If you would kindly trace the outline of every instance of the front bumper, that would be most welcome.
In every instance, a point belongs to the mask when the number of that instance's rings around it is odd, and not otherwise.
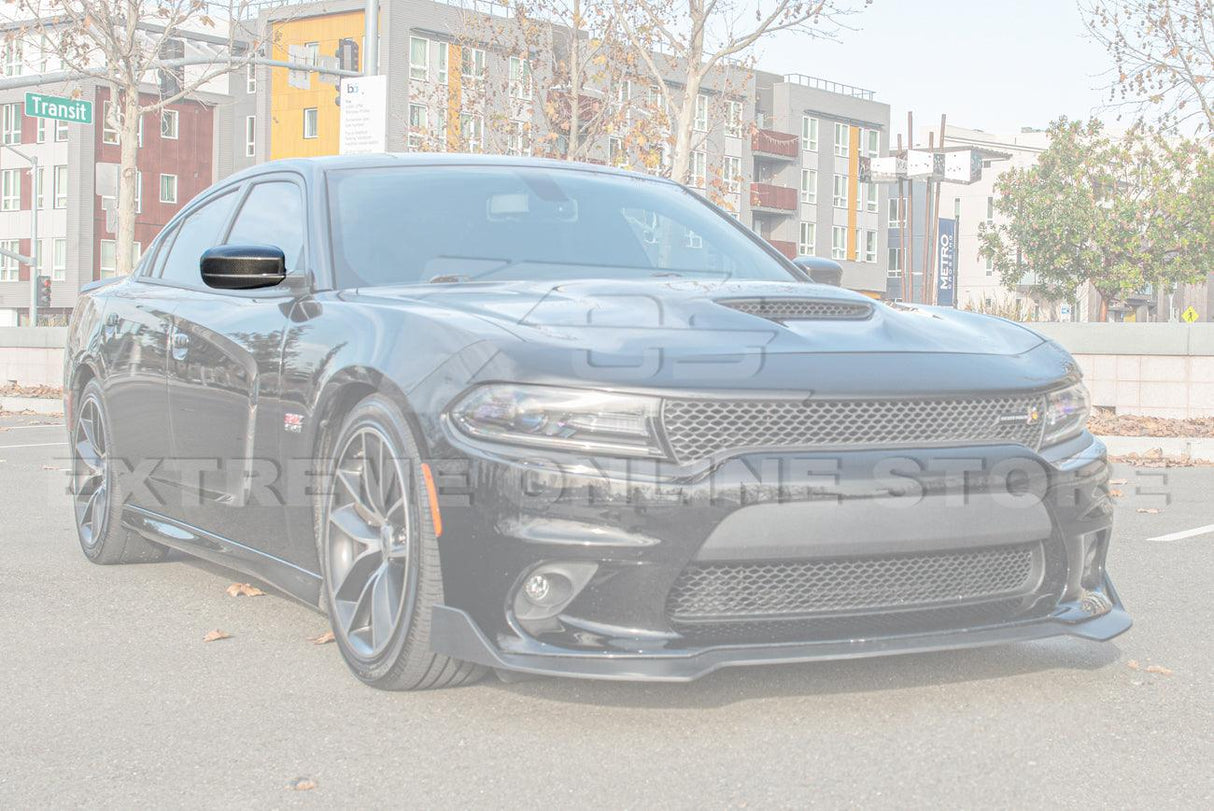
[[[433,610],[431,637],[433,650],[463,660],[514,671],[588,678],[687,681],[728,666],[849,658],[980,646],[1063,635],[1107,641],[1132,624],[1104,570],[1112,513],[1104,446],[1087,434],[1044,457],[1019,446],[754,456],[697,470],[590,469],[582,460],[517,460],[477,451],[455,465],[437,462],[445,533],[440,541],[446,602]],[[986,593],[952,573],[956,593],[933,593],[930,603],[909,596],[913,578],[868,605],[842,595],[832,602],[812,595],[802,609],[776,602],[777,613],[714,617],[688,624],[672,613],[672,592],[689,566],[821,561],[919,560],[1020,545],[1032,550],[1030,570],[1012,591]],[[532,572],[556,566],[591,572],[557,613],[538,620],[520,610],[522,585]],[[727,600],[735,612],[751,601]]]

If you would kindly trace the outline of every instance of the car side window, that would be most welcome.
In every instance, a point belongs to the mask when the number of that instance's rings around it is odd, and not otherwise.
[[[196,287],[201,285],[200,258],[203,252],[218,244],[222,230],[235,204],[237,196],[234,192],[229,192],[204,204],[184,219],[170,245],[160,274],[162,279],[179,285]]]
[[[226,244],[247,244],[258,243],[275,245],[283,251],[288,273],[300,271],[304,264],[304,210],[300,187],[291,181],[272,181],[255,184],[245,199],[226,240]]]

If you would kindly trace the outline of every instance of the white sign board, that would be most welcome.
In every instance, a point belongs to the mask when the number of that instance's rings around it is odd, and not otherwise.
[[[892,157],[884,157],[872,158],[870,166],[870,181],[875,182],[890,182],[905,178],[907,173],[907,162],[905,158]]]
[[[949,151],[945,155],[944,179],[947,181],[967,184],[976,182],[981,179],[982,169],[982,154],[974,150]]]
[[[363,154],[384,152],[386,147],[386,116],[387,76],[343,77],[340,82],[340,154]]]
[[[310,72],[305,70],[294,70],[288,69],[288,86],[306,90],[310,89]],[[288,45],[288,61],[299,64],[307,63],[312,59],[309,51],[304,45]]]
[[[943,154],[919,150],[907,150],[907,177],[913,179],[922,179],[927,178],[938,179],[943,176],[944,167]]]

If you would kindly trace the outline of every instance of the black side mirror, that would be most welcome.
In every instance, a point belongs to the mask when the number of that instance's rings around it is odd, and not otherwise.
[[[280,248],[270,245],[226,245],[210,248],[203,253],[200,260],[201,277],[207,286],[219,289],[255,289],[279,285],[286,277],[285,255]]]

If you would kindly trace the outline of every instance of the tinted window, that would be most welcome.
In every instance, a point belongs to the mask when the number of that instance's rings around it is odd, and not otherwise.
[[[178,284],[190,286],[201,286],[199,262],[202,252],[218,244],[221,229],[226,222],[236,200],[235,193],[227,193],[222,196],[205,204],[187,217],[179,227],[161,271],[162,278]]]
[[[295,183],[284,181],[258,183],[252,189],[241,208],[227,239],[227,244],[245,244],[258,243],[275,245],[283,251],[288,271],[298,270],[303,266],[304,234],[304,219],[302,199],[300,189]]]
[[[413,167],[335,172],[330,175],[329,188],[335,268],[339,287],[353,287],[449,280],[644,278],[677,275],[789,280],[789,271],[729,220],[681,188],[668,183],[574,170],[498,166],[494,167]]]

